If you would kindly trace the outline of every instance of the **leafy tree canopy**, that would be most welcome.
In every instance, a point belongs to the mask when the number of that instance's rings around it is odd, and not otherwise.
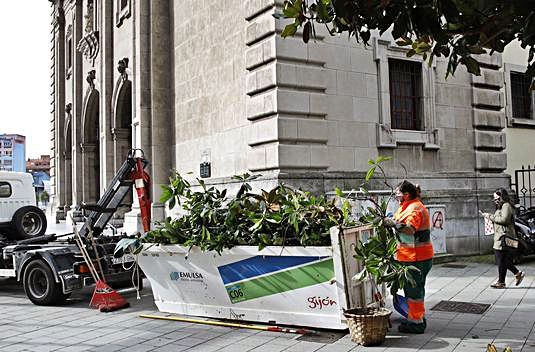
[[[369,43],[372,30],[377,30],[382,34],[390,28],[397,45],[408,47],[407,56],[420,54],[431,63],[435,56],[449,58],[446,76],[454,74],[459,64],[465,65],[469,73],[480,75],[480,66],[474,55],[502,52],[507,44],[517,38],[522,48],[529,48],[528,68],[526,72],[530,77],[535,76],[534,48],[535,40],[535,0],[286,0],[282,13],[275,16],[294,19],[282,32],[283,37],[294,35],[299,27],[303,27],[303,39],[306,43],[310,38],[315,36],[315,25],[320,24],[326,26],[331,34],[347,33],[359,42]]]

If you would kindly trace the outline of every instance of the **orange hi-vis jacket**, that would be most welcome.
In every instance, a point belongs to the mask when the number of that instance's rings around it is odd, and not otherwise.
[[[433,258],[433,248],[430,237],[430,221],[428,211],[419,199],[415,199],[403,202],[394,215],[395,221],[409,225],[414,228],[415,232],[412,236],[402,233],[399,234],[400,238],[397,249],[397,260],[401,262],[415,262],[427,260]]]

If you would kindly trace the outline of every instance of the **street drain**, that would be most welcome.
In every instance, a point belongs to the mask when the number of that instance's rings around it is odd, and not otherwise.
[[[447,312],[470,313],[471,314],[483,314],[490,306],[490,304],[485,304],[465,302],[453,301],[441,301],[430,310],[433,310]]]
[[[443,264],[442,267],[451,268],[455,268],[460,269],[465,268],[468,266],[464,264],[448,263],[447,264]]]
[[[331,332],[321,331],[317,331],[313,334],[303,335],[297,338],[296,340],[321,343],[326,344],[331,344],[337,341],[341,338],[348,334],[346,332]]]

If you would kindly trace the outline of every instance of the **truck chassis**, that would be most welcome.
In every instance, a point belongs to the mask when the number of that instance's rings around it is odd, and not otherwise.
[[[17,241],[11,240],[6,237],[0,237],[0,277],[11,277],[22,283],[26,294],[33,303],[39,305],[54,305],[62,302],[70,296],[72,292],[94,283],[83,257],[71,234],[60,235],[50,234]],[[79,232],[81,239],[95,266],[101,270],[107,283],[114,288],[134,286],[135,278],[138,289],[142,289],[142,282],[133,270],[134,265],[125,265],[131,258],[117,260],[112,256],[116,243],[127,236],[107,235],[102,234],[110,219],[121,205],[123,200],[135,184],[140,196],[139,184],[139,175],[144,175],[145,183],[140,185],[147,190],[149,178],[144,169],[148,163],[143,157],[134,157],[135,151],[131,151],[97,204],[84,204],[80,207],[87,213],[85,221]],[[150,213],[146,215],[151,203],[147,194],[143,194],[144,214],[143,224],[150,224]]]

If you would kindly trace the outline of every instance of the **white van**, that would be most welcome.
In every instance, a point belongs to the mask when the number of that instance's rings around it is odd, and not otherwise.
[[[5,232],[11,239],[25,239],[43,235],[47,227],[47,222],[44,212],[36,206],[36,199],[32,175],[28,173],[4,171],[0,171],[0,232]]]

